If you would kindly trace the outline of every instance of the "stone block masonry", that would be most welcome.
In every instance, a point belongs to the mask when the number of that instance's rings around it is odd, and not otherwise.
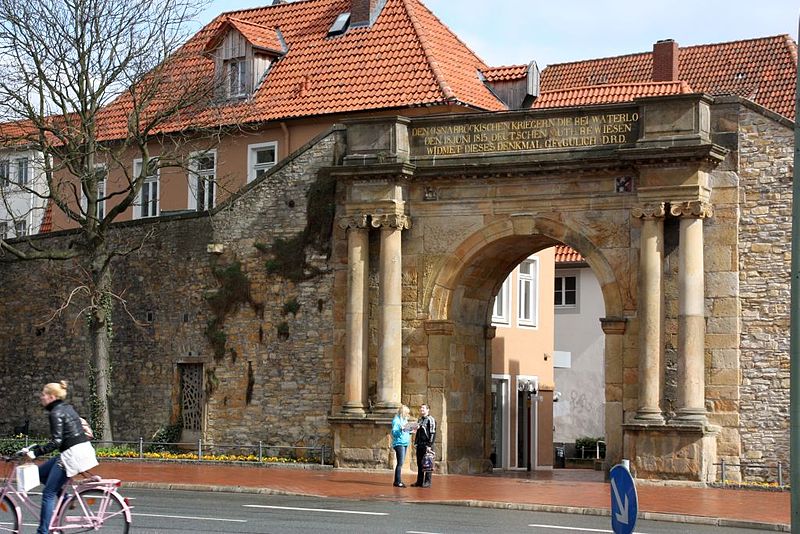
[[[318,168],[334,164],[340,132],[331,131],[280,164],[263,180],[252,185],[210,214],[185,215],[119,224],[112,237],[118,242],[144,242],[139,251],[116,260],[114,289],[126,300],[127,314],[119,304],[114,311],[112,418],[115,440],[149,440],[161,426],[175,421],[181,410],[180,365],[202,364],[204,397],[202,403],[203,439],[216,443],[257,443],[303,447],[333,444],[327,418],[331,404],[333,327],[332,290],[333,275],[328,273],[326,254],[306,246],[306,262],[315,275],[296,283],[266,269],[271,254],[264,252],[278,237],[290,239],[305,231],[308,192],[318,179]],[[83,415],[88,413],[89,386],[87,376],[90,348],[78,302],[59,317],[47,322],[55,307],[63,301],[75,279],[75,264],[9,262],[0,266],[0,313],[5,319],[0,326],[0,405],[19,407],[0,412],[0,430],[4,433],[29,418],[34,435],[47,433],[47,422],[36,397],[43,383],[64,378],[72,382],[71,399]],[[226,317],[221,326],[226,338],[224,355],[216,357],[205,331],[213,314],[206,298],[221,287],[212,270],[237,263],[249,283],[252,305],[242,304]],[[68,232],[41,238],[43,242],[70,239]],[[224,244],[222,254],[208,253],[207,244]]]

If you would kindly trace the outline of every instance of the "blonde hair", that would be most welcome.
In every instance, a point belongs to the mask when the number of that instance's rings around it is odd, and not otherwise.
[[[410,410],[407,405],[401,404],[397,411],[397,415],[404,418],[408,418],[410,414]]]
[[[66,380],[62,380],[57,383],[48,383],[43,387],[43,391],[47,394],[53,395],[55,397],[60,400],[64,400],[66,398],[67,394],[68,385]]]

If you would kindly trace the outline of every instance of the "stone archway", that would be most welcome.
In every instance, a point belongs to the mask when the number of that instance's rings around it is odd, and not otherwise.
[[[622,388],[622,346],[616,339],[624,330],[625,321],[617,276],[602,251],[569,225],[544,215],[539,217],[515,214],[492,222],[454,245],[458,252],[449,257],[431,277],[423,302],[429,306],[429,319],[425,324],[428,341],[428,372],[442,374],[436,380],[442,387],[428,390],[436,413],[443,413],[442,430],[443,460],[450,472],[467,472],[485,470],[489,441],[489,397],[486,392],[489,382],[490,355],[485,340],[491,336],[489,307],[507,273],[529,255],[559,243],[568,244],[582,253],[600,281],[606,307],[606,317],[601,321],[607,332],[606,351],[617,351],[607,355],[607,386],[612,390]],[[609,458],[621,457],[622,435],[618,424],[607,430]],[[621,421],[622,412],[620,403],[612,399],[605,404],[608,421]],[[459,398],[473,399],[469,405],[455,410],[452,405]],[[471,361],[469,354],[477,355],[478,362]],[[453,425],[464,428],[450,432]],[[476,400],[485,398],[485,404]]]
[[[631,458],[639,475],[705,480],[716,457],[716,428],[708,423],[704,401],[703,220],[711,215],[710,173],[725,152],[709,141],[709,102],[693,94],[683,98],[647,99],[633,106],[560,111],[472,115],[414,119],[384,118],[347,125],[348,152],[343,165],[328,170],[340,183],[338,250],[342,251],[335,292],[344,314],[338,325],[345,341],[337,353],[344,384],[331,409],[337,465],[386,465],[389,455],[363,452],[386,449],[386,425],[401,402],[412,405],[427,401],[440,414],[443,433],[440,467],[450,472],[481,471],[487,468],[487,406],[475,406],[475,392],[486,394],[486,310],[503,276],[527,254],[562,241],[580,252],[597,275],[605,302],[606,421],[609,459]],[[668,411],[664,397],[664,311],[674,314],[678,331],[678,394]],[[664,293],[664,221],[668,216],[679,222],[677,293]]]

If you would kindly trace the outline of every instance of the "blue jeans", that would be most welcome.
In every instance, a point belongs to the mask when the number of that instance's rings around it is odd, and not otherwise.
[[[40,480],[44,485],[42,496],[40,519],[40,523],[36,534],[47,534],[50,521],[53,514],[56,501],[59,493],[66,482],[67,478],[64,468],[59,461],[60,456],[55,456],[39,466],[39,472]]]
[[[394,484],[397,485],[402,483],[401,476],[402,469],[404,462],[407,450],[407,446],[399,445],[393,447],[396,455],[397,460],[397,464],[395,469],[394,478]]]

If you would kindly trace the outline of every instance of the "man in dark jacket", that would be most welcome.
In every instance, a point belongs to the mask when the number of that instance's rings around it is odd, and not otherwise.
[[[428,449],[433,450],[435,440],[436,428],[436,423],[434,417],[430,415],[430,410],[427,404],[420,405],[420,412],[421,416],[418,421],[419,426],[415,435],[415,444],[417,467],[417,481],[411,486],[420,487],[430,487],[431,483],[430,473],[426,478],[423,466],[423,461]]]

